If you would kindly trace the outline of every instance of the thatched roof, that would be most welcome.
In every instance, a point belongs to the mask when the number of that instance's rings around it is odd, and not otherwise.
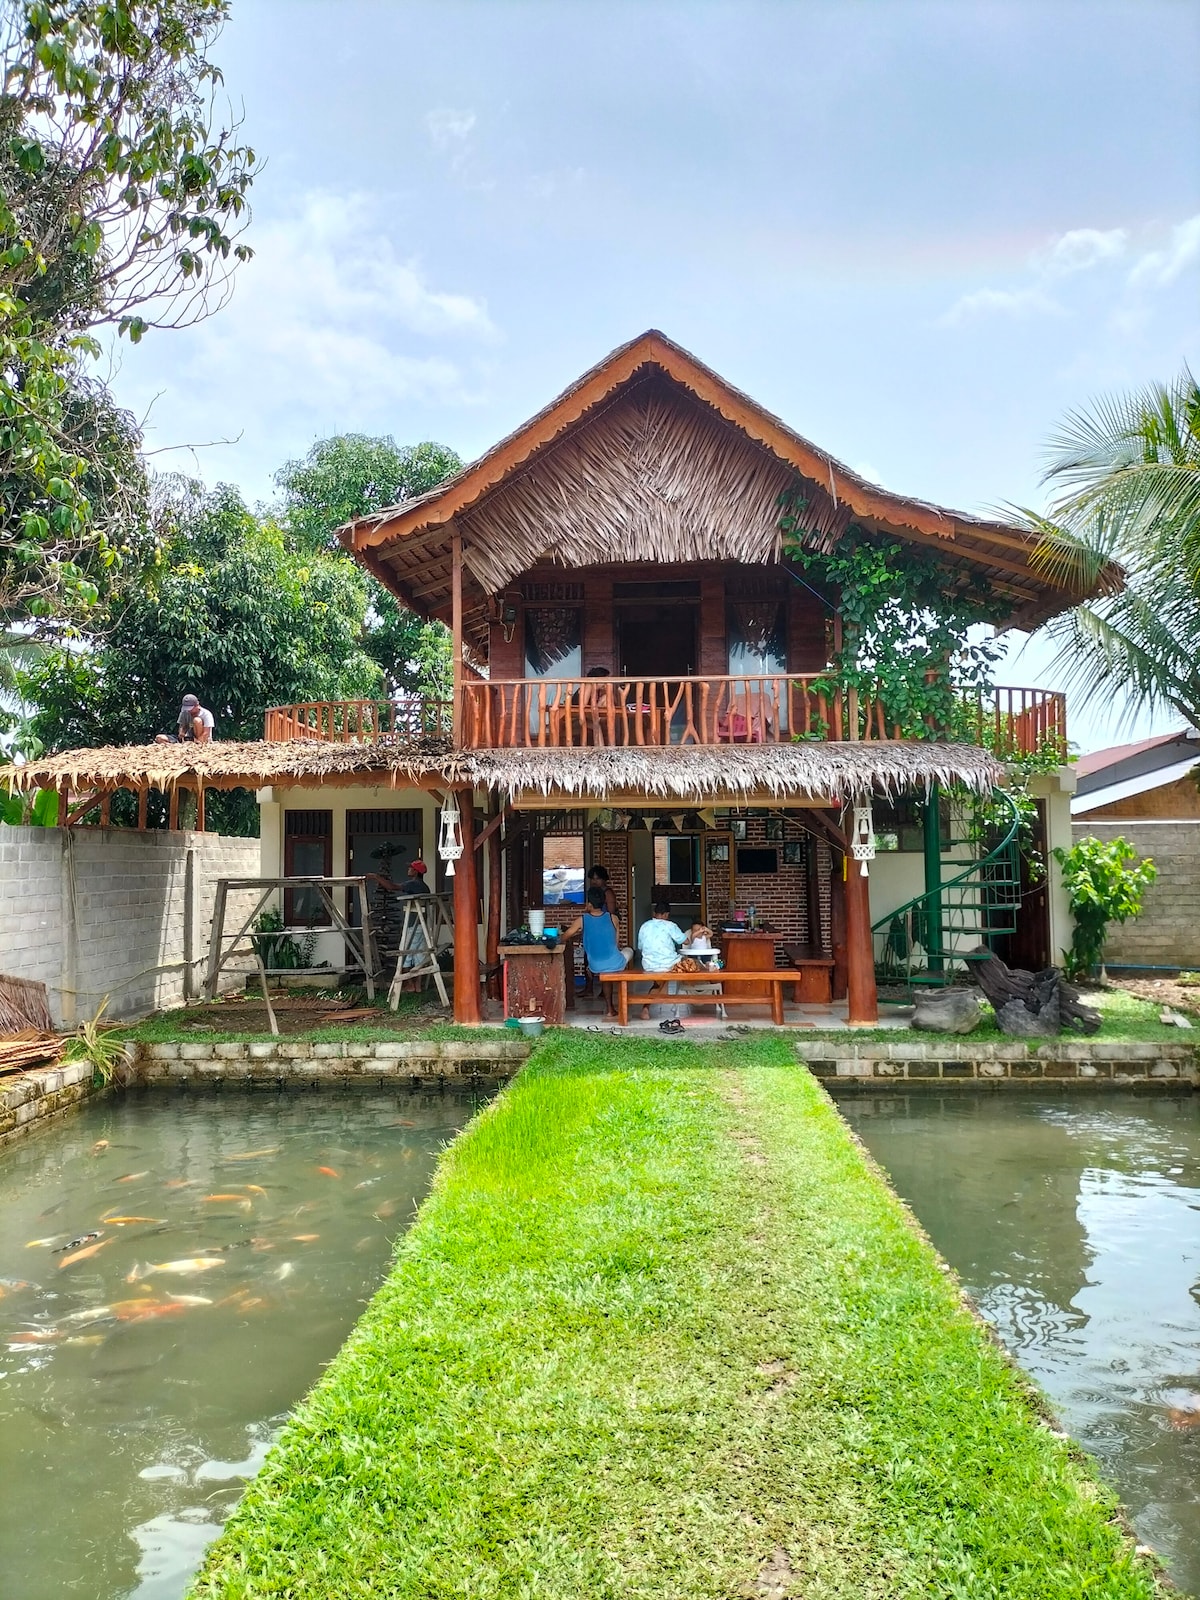
[[[1081,598],[1065,579],[1029,567],[1038,538],[1018,524],[981,518],[883,490],[802,437],[664,335],[653,329],[613,352],[522,427],[433,491],[348,523],[338,534],[348,549],[406,604],[425,616],[447,617],[450,605],[450,542],[452,525],[462,535],[467,632],[481,644],[485,641],[484,600],[540,561],[567,567],[613,563],[730,560],[754,565],[780,561],[778,498],[781,489],[799,483],[806,502],[804,518],[818,545],[833,545],[850,521],[938,550],[948,569],[981,574],[1010,606],[1010,622],[1028,629]]]
[[[22,789],[68,785],[77,793],[94,789],[195,787],[199,781],[212,788],[347,784],[430,787],[467,784],[518,799],[569,797],[599,805],[630,801],[751,803],[756,797],[810,801],[868,792],[894,794],[938,782],[962,784],[984,793],[1002,780],[1004,768],[989,752],[970,746],[933,743],[836,742],[769,745],[485,750],[451,753],[390,746],[297,740],[285,743],[254,742],[118,747],[73,751],[0,772],[0,780]]]

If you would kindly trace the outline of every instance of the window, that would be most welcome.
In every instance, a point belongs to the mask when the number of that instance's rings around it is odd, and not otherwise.
[[[287,810],[285,814],[284,841],[284,874],[288,877],[329,877],[332,872],[332,810]],[[286,890],[284,898],[284,918],[287,925],[317,926],[329,924],[329,917],[315,889],[300,887]]]
[[[654,881],[656,886],[686,885],[693,886],[700,883],[699,841],[695,836],[658,835],[654,839]]]
[[[570,607],[527,607],[525,611],[525,675],[529,678],[579,678],[582,674],[582,610]]]
[[[582,834],[568,836],[547,835],[543,841],[542,906],[549,907],[563,904],[582,905],[585,897],[584,840]]]
[[[727,614],[729,675],[734,676],[768,676],[785,674],[787,670],[787,651],[784,604],[778,600],[736,600],[729,603]]]
[[[877,798],[872,802],[873,825],[877,851],[919,853],[924,851],[924,803],[911,796],[902,796],[890,801]],[[940,805],[939,820],[939,832],[941,849],[948,849],[951,843],[949,802],[943,798]]]

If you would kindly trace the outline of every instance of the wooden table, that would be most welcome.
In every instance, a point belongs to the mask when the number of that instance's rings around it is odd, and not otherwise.
[[[770,972],[776,969],[776,948],[780,941],[779,936],[771,933],[748,932],[722,932],[719,937],[725,971],[734,972]],[[760,995],[765,998],[770,998],[772,985],[765,981],[757,985],[745,984],[740,990],[747,995]]]
[[[569,946],[560,940],[553,948],[543,943],[498,946],[503,965],[504,1012],[506,1017],[540,1016],[549,1024],[563,1024],[568,1003],[567,986],[567,955]],[[573,962],[571,978],[573,1004]]]

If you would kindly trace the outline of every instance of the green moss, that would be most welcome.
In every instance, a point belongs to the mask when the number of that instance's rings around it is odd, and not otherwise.
[[[1135,1599],[1156,1594],[1156,1580],[1114,1520],[1114,1504],[1078,1453],[1039,1422],[1036,1397],[974,1322],[932,1250],[862,1155],[819,1086],[795,1061],[794,1040],[773,1034],[718,1047],[563,1032],[547,1038],[524,1072],[450,1149],[390,1277],[248,1491],[192,1591],[202,1597],[473,1597],[724,1600],[779,1591],[811,1598],[952,1595],[978,1600]]]

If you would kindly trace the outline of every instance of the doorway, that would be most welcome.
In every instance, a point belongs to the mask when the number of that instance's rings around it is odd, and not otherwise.
[[[649,679],[690,676],[694,674],[698,657],[698,604],[677,601],[666,603],[643,602],[618,604],[617,609],[617,635],[619,675],[626,678]]]

